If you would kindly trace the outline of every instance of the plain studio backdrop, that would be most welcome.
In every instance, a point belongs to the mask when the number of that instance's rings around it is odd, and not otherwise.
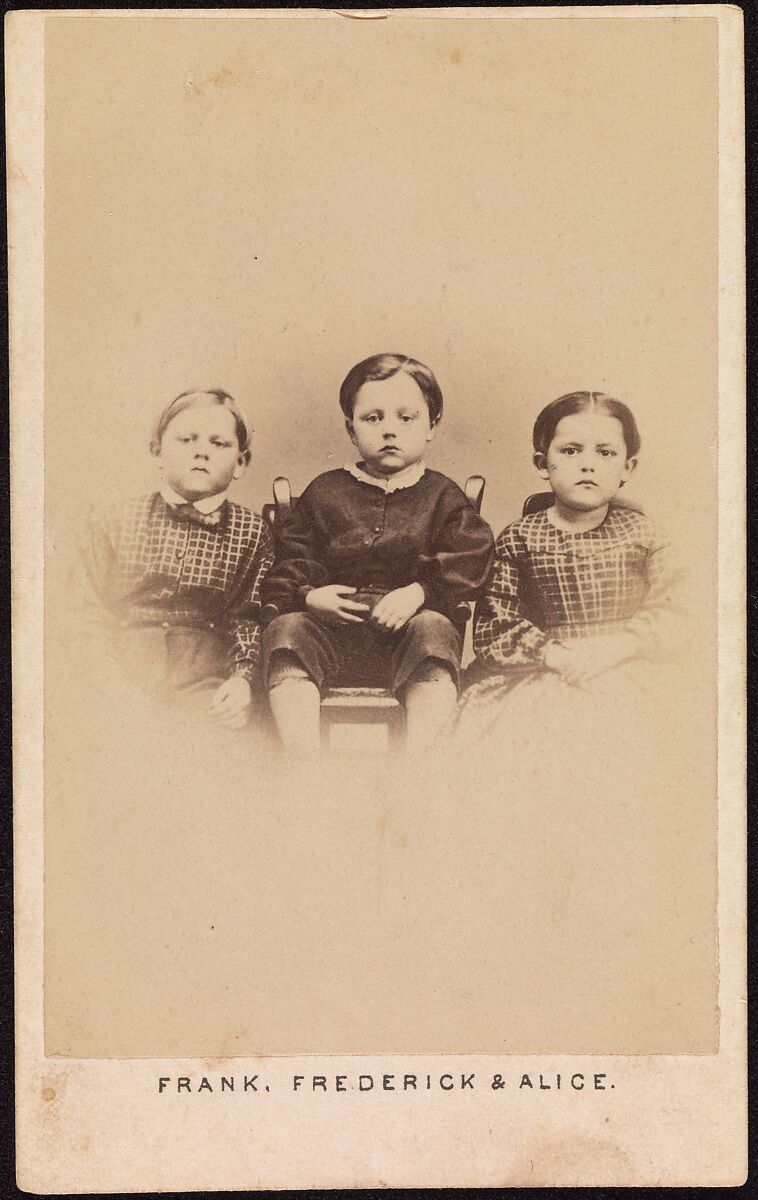
[[[291,16],[49,15],[46,40],[45,455],[48,558],[47,1031],[50,1051],[83,1055],[371,1050],[708,1051],[716,1035],[713,629],[717,367],[716,20],[651,14],[645,19],[571,19]],[[352,458],[336,396],[351,365],[375,352],[404,352],[430,365],[443,387],[446,414],[427,461],[460,482],[476,471],[488,480],[483,513],[497,533],[543,485],[531,465],[531,426],[540,407],[567,390],[605,390],[633,407],[642,433],[641,465],[627,492],[670,530],[695,563],[693,598],[704,615],[693,684],[708,731],[669,805],[651,763],[623,784],[642,806],[619,826],[578,816],[551,796],[549,821],[566,822],[552,843],[541,795],[509,803],[507,774],[472,756],[466,797],[443,792],[429,805],[425,780],[404,781],[406,804],[369,771],[298,808],[298,785],[279,798],[251,782],[248,795],[175,786],[137,750],[118,773],[88,727],[75,681],[57,669],[56,612],[65,595],[67,563],[91,502],[130,497],[155,483],[146,444],[157,410],[188,386],[224,386],[243,404],[253,422],[253,462],[233,495],[258,510],[281,473],[300,491],[314,475]],[[636,915],[618,971],[618,922],[612,899]],[[471,888],[445,889],[464,838]],[[377,818],[378,796],[406,826],[387,842],[387,809]],[[667,814],[638,841],[642,810]],[[637,854],[643,903],[623,869]],[[385,989],[401,982],[404,1003],[387,1006]]]

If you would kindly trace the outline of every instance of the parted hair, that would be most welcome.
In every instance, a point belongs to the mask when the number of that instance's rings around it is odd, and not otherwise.
[[[229,393],[219,388],[193,388],[180,393],[162,410],[154,427],[150,443],[150,449],[153,454],[159,454],[162,439],[171,421],[189,408],[207,405],[215,405],[227,408],[233,415],[235,422],[237,439],[240,453],[247,459],[250,454],[250,430],[246,419],[237,403]]]
[[[536,454],[546,454],[560,421],[565,417],[588,411],[603,413],[619,420],[622,426],[628,458],[633,458],[639,453],[641,442],[637,425],[634,416],[626,404],[601,392],[587,391],[579,391],[566,394],[551,402],[539,414],[533,427],[533,445]]]
[[[432,371],[422,363],[405,355],[395,354],[378,354],[370,357],[356,364],[348,373],[341,386],[339,400],[342,411],[348,420],[352,419],[357,395],[361,387],[368,382],[385,380],[401,372],[408,374],[414,379],[421,391],[427,405],[431,426],[436,425],[441,418],[443,406],[443,398],[441,389]]]

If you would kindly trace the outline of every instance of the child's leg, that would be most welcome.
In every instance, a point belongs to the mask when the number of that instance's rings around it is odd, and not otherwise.
[[[287,650],[277,650],[272,654],[269,669],[269,702],[278,733],[283,747],[293,755],[305,756],[318,750],[320,746],[320,695],[319,688],[309,675],[294,652]]]
[[[337,663],[335,644],[336,631],[307,613],[296,612],[278,616],[262,633],[262,674],[268,690],[270,707],[281,741],[286,750],[296,755],[307,756],[320,747],[320,688],[325,679],[333,677]]]
[[[411,675],[405,688],[404,701],[406,716],[406,735],[408,749],[412,751],[430,747],[454,712],[457,701],[457,685],[450,668],[445,662],[429,657],[421,663]]]
[[[430,746],[454,712],[457,701],[457,687],[463,635],[446,616],[426,608],[414,616],[403,629],[395,651],[393,667],[395,693],[402,695],[406,713],[407,748],[412,751]]]

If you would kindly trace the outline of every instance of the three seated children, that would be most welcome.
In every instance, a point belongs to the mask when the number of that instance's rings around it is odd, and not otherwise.
[[[595,392],[570,393],[544,408],[534,427],[535,464],[554,492],[554,506],[509,525],[497,541],[458,485],[423,462],[442,417],[443,395],[432,371],[414,358],[382,353],[356,364],[342,383],[339,401],[358,460],[320,475],[306,488],[290,515],[277,523],[276,547],[262,518],[226,498],[250,459],[248,427],[232,397],[219,389],[182,392],[160,415],[150,446],[162,477],[159,491],[92,515],[85,552],[85,584],[91,644],[103,637],[113,669],[130,675],[156,697],[188,705],[216,724],[236,729],[247,723],[258,688],[266,693],[280,742],[288,754],[309,755],[320,747],[320,702],[325,689],[339,685],[389,688],[405,707],[407,744],[411,751],[429,747],[442,732],[455,743],[486,738],[499,747],[532,736],[552,712],[573,727],[581,704],[598,703],[605,715],[612,691],[622,713],[658,678],[649,664],[678,644],[684,624],[683,581],[647,517],[619,505],[617,494],[636,465],[640,435],[626,405]],[[462,646],[468,601],[476,601],[473,681],[457,705]]]

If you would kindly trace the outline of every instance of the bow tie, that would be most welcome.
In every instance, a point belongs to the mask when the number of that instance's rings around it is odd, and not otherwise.
[[[168,506],[170,514],[177,519],[198,525],[205,528],[217,528],[221,525],[223,504],[216,509],[209,513],[204,513],[199,510],[190,502]]]

